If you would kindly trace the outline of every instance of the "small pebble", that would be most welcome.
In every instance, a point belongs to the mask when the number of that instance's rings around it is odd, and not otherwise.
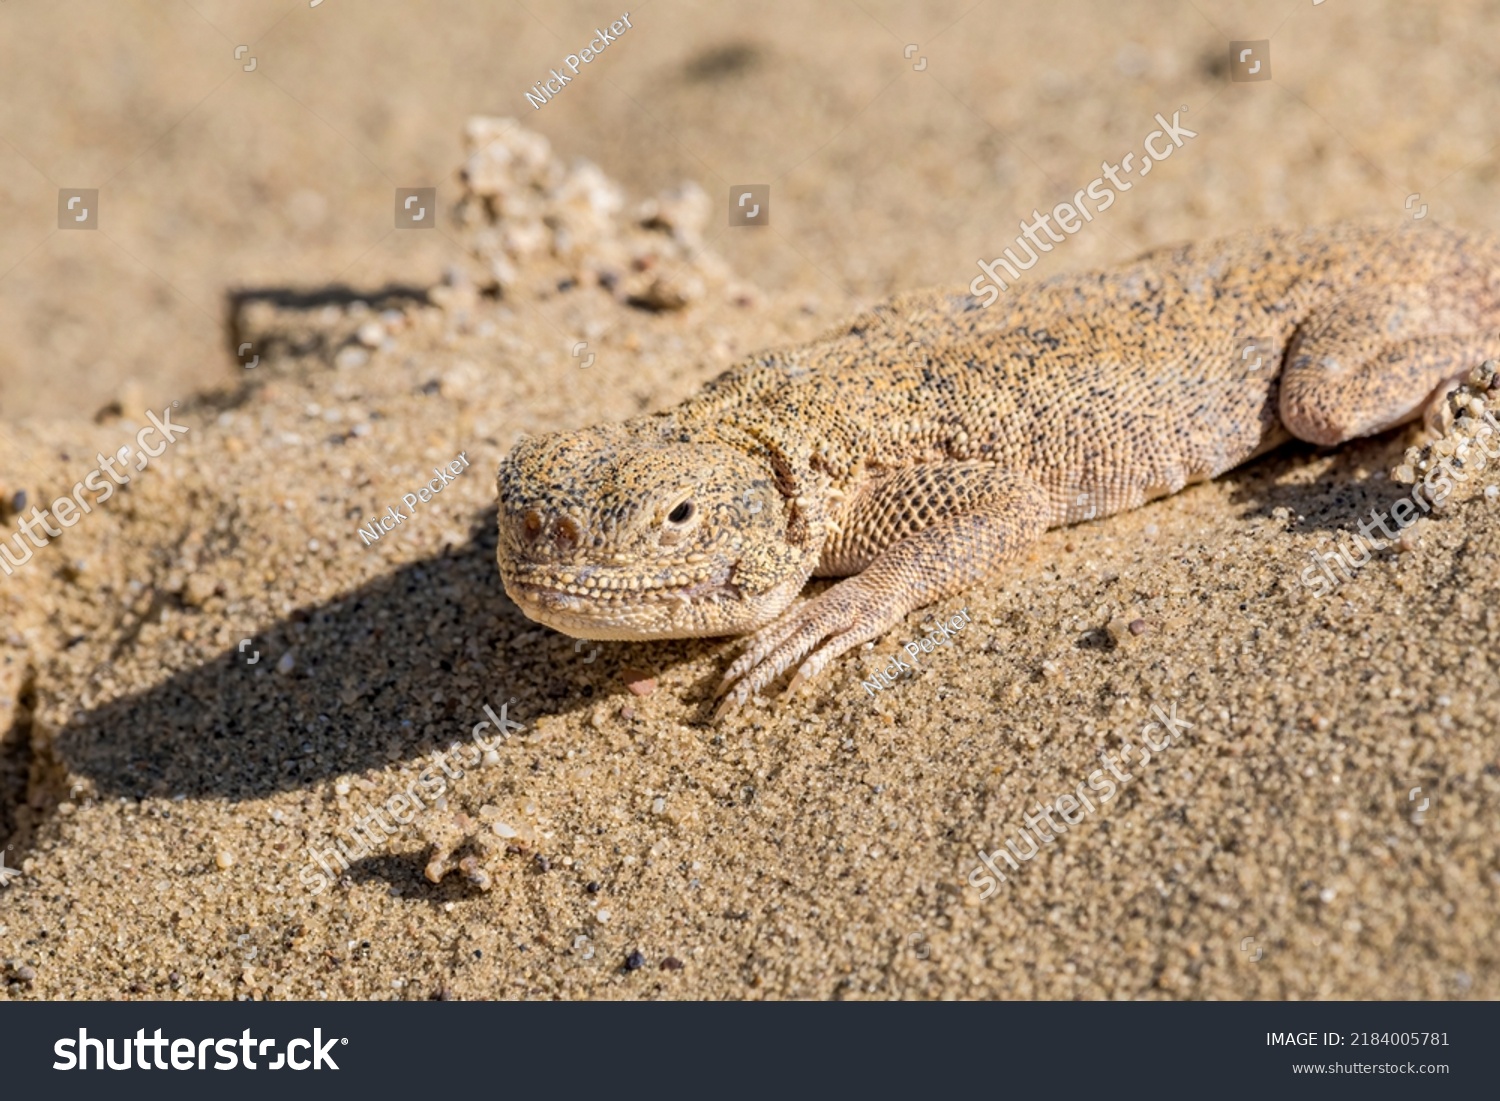
[[[643,670],[627,668],[622,671],[622,676],[629,691],[635,695],[644,697],[650,695],[656,690],[657,684],[656,679]]]
[[[1147,622],[1143,619],[1138,618],[1131,621],[1128,626],[1130,633],[1134,635],[1140,635],[1146,632],[1147,628]]]
[[[227,870],[235,864],[236,860],[234,853],[228,850],[220,850],[216,855],[215,861],[217,866],[220,870]]]
[[[644,966],[646,961],[644,955],[638,950],[631,952],[626,958],[624,966],[626,971],[633,971],[639,969]]]
[[[339,350],[335,357],[335,366],[340,369],[355,369],[363,366],[368,362],[369,353],[365,348],[354,345],[349,345]]]
[[[288,651],[279,658],[276,667],[277,672],[284,674],[289,674],[294,670],[296,663],[294,651]]]
[[[385,338],[386,332],[384,326],[378,321],[369,321],[360,325],[356,333],[356,339],[367,348],[377,348]]]
[[[682,961],[672,956],[665,957],[659,966],[659,970],[672,971],[679,971],[683,969],[684,965]]]
[[[470,856],[459,861],[459,869],[465,876],[468,881],[482,891],[488,891],[493,885],[493,878],[476,857]]]

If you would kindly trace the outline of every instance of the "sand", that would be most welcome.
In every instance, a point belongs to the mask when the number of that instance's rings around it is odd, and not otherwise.
[[[675,7],[656,0],[632,11],[633,29],[541,111],[521,94],[618,11],[561,4],[540,17],[458,3],[438,21],[336,5],[111,6],[87,18],[28,3],[0,6],[0,190],[26,214],[0,229],[0,499],[47,505],[164,411],[189,432],[0,584],[0,846],[21,875],[0,890],[0,988],[8,998],[1496,998],[1500,904],[1497,553],[1500,508],[1482,472],[1407,538],[1319,596],[1302,579],[1312,555],[1408,491],[1388,475],[1419,437],[1410,429],[1327,453],[1298,445],[1132,514],[1052,533],[1005,580],[917,614],[876,646],[835,663],[812,688],[712,725],[709,695],[731,652],[723,641],[581,644],[528,622],[502,595],[494,562],[494,466],[519,435],[623,417],[678,401],[742,355],[824,331],[856,308],[898,288],[968,281],[1032,211],[1071,195],[1183,105],[1199,135],[1039,267],[1038,276],[1125,259],[1148,246],[1267,224],[1413,215],[1495,229],[1490,92],[1497,13],[1480,5],[1151,4]],[[1186,726],[984,899],[968,877],[1043,802],[1076,790],[1127,742],[1139,752],[1156,707]],[[873,697],[861,686],[905,644],[963,607],[973,622],[912,675]],[[103,187],[103,233],[53,233],[56,186]],[[390,230],[396,186],[439,187],[439,231]],[[1227,40],[1272,37],[1272,82],[1230,82]],[[770,228],[728,228],[729,189],[771,183]],[[358,533],[457,460],[462,470],[377,539]],[[344,871],[328,852],[378,810],[391,827]],[[231,52],[248,41],[259,65],[247,74]]]

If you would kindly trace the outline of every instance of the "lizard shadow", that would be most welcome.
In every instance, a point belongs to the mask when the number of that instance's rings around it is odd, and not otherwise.
[[[508,716],[527,725],[511,742],[526,747],[540,715],[594,706],[613,662],[587,663],[566,638],[531,622],[505,597],[495,564],[495,508],[476,516],[467,542],[317,605],[300,608],[250,637],[247,643],[175,673],[154,687],[77,713],[50,742],[66,770],[90,778],[101,796],[210,798],[237,802],[310,786],[334,776],[366,772],[458,742],[468,744],[486,703],[497,711],[516,695]]]
[[[1400,462],[1404,453],[1405,429],[1399,429],[1327,450],[1296,440],[1225,476],[1231,485],[1230,499],[1233,504],[1246,506],[1241,518],[1260,518],[1275,521],[1273,514],[1277,508],[1287,508],[1296,519],[1284,521],[1289,530],[1337,533],[1357,531],[1359,523],[1370,521],[1373,512],[1388,514],[1391,504],[1411,494],[1411,487],[1390,479],[1387,472]],[[1326,456],[1332,460],[1324,476],[1310,483],[1297,477],[1310,460]]]

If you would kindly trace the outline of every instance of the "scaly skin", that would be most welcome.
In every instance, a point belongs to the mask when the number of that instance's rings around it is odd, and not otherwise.
[[[723,711],[743,703],[796,664],[795,689],[841,653],[885,633],[910,612],[994,576],[1050,527],[1104,517],[1214,477],[1294,437],[1329,446],[1410,421],[1474,364],[1500,355],[1500,241],[1427,224],[1397,231],[1353,224],[1302,232],[1269,232],[1155,252],[1121,268],[1013,286],[985,309],[966,291],[924,291],[901,296],[815,343],[754,357],[673,409],[626,422],[522,440],[499,467],[499,564],[506,592],[530,618],[581,639],[638,639],[751,634],[747,647],[725,674]],[[811,576],[845,577],[815,599],[792,603]]]

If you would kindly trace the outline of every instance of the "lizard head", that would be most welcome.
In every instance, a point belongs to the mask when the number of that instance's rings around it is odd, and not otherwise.
[[[580,639],[681,638],[745,633],[767,623],[791,602],[811,572],[818,554],[771,461],[715,439],[692,441],[666,424],[633,422],[523,439],[499,466],[498,563],[506,592],[529,618]]]

